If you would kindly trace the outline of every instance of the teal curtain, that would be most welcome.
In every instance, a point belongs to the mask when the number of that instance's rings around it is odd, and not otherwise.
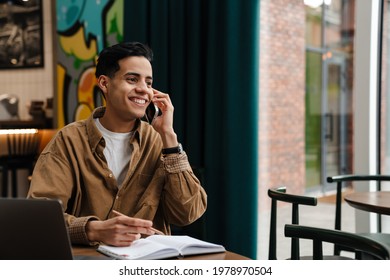
[[[204,186],[208,194],[208,210],[203,218],[205,231],[204,239],[223,244],[229,250],[252,258],[256,258],[257,220],[258,112],[259,5],[259,0],[132,0],[125,2],[124,40],[129,41],[140,41],[151,45],[155,55],[153,64],[154,74],[154,87],[170,94],[175,108],[174,126],[179,138],[188,154],[192,165],[201,171]]]

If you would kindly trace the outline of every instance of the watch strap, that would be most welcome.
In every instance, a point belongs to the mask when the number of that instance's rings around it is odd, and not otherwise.
[[[162,154],[166,155],[168,154],[172,154],[179,153],[183,152],[183,148],[180,142],[179,145],[175,147],[169,148],[163,148],[162,150]]]

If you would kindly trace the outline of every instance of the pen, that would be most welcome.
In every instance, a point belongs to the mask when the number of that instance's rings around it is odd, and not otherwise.
[[[156,229],[152,227],[151,230],[155,232],[155,234],[161,235],[165,235],[163,232]],[[126,216],[126,215],[115,210],[112,210],[113,213],[119,216]]]

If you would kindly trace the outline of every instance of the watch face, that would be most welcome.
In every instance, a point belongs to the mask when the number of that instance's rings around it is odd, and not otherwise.
[[[180,154],[183,150],[182,144],[179,143],[178,147],[178,151]]]

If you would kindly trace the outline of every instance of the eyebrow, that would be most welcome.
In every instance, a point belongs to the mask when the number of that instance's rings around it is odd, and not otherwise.
[[[134,76],[141,77],[141,74],[134,72],[128,72],[123,76],[130,76],[130,75]],[[148,79],[153,80],[153,77],[151,76],[147,76],[144,78]]]

